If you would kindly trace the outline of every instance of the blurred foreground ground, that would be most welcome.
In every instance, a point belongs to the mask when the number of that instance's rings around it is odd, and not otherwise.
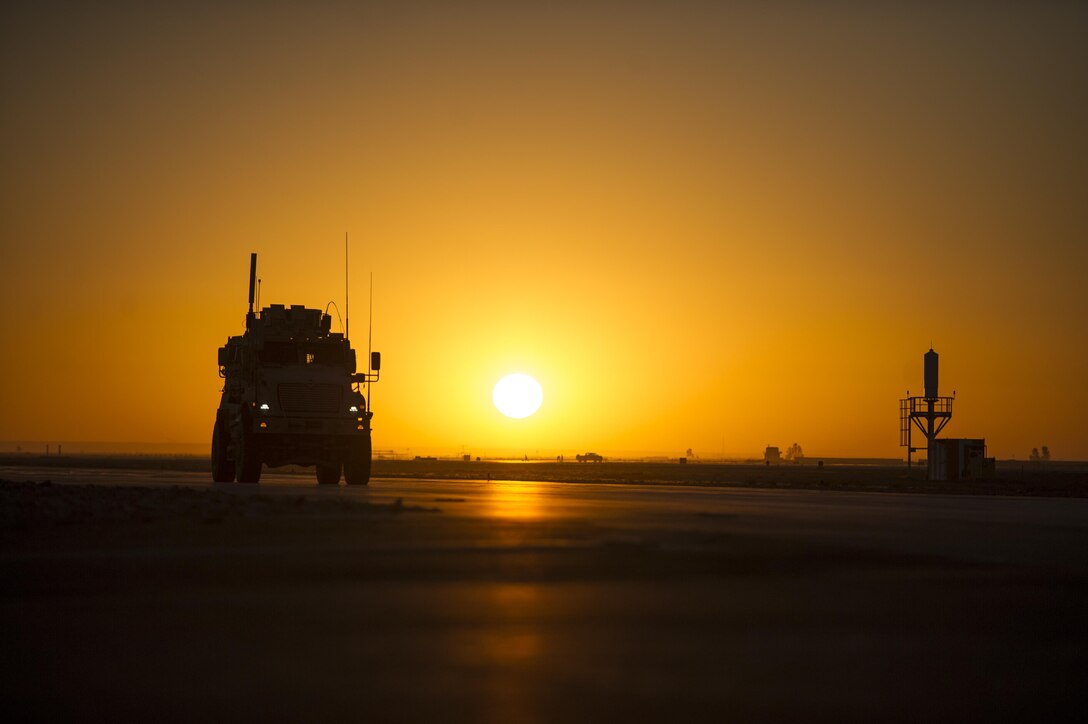
[[[0,633],[4,642],[3,708],[24,719],[194,719],[516,721],[764,721],[1071,720],[1084,712],[1088,648],[1088,501],[1080,499],[844,492],[834,480],[815,490],[498,480],[377,479],[366,489],[319,489],[309,477],[266,473],[261,486],[210,485],[204,472],[0,467]]]

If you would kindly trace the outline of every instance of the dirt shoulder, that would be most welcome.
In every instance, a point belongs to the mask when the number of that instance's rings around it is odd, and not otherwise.
[[[822,465],[810,462],[800,465],[727,464],[656,462],[628,462],[578,463],[536,462],[520,463],[426,459],[422,460],[374,460],[373,476],[377,478],[410,478],[463,480],[508,480],[611,484],[690,485],[694,486],[802,489],[943,494],[1066,497],[1088,497],[1088,463],[1052,463],[999,462],[995,480],[926,482],[923,467],[907,469],[904,465],[831,463]],[[0,465],[24,468],[71,468],[202,472],[210,470],[207,458],[194,456],[40,456],[23,454],[0,456]],[[276,471],[313,477],[312,469],[288,467]]]

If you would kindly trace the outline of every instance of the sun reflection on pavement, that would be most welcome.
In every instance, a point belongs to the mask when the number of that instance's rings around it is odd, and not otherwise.
[[[535,698],[538,693],[544,650],[544,637],[540,627],[543,614],[540,610],[542,602],[538,585],[501,584],[489,588],[484,594],[483,606],[489,611],[489,620],[500,622],[498,626],[490,626],[475,633],[475,641],[468,644],[461,653],[470,659],[464,663],[478,670],[481,677],[481,694],[487,698],[491,721],[499,722],[531,722],[539,719]]]
[[[490,483],[485,504],[489,516],[510,520],[528,521],[541,519],[548,515],[541,486],[532,482],[512,482]]]

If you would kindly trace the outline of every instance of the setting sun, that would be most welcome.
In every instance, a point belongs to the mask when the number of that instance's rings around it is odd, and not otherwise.
[[[527,417],[535,413],[541,406],[543,399],[543,392],[541,386],[535,379],[528,375],[520,373],[508,375],[497,382],[494,388],[492,397],[495,406],[500,412],[508,417],[518,419]]]

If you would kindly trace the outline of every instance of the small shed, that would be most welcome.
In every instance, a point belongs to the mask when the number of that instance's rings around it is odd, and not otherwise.
[[[934,457],[933,480],[963,480],[992,479],[995,473],[995,458],[986,457],[986,446],[985,439],[954,438],[936,439],[929,453]]]

